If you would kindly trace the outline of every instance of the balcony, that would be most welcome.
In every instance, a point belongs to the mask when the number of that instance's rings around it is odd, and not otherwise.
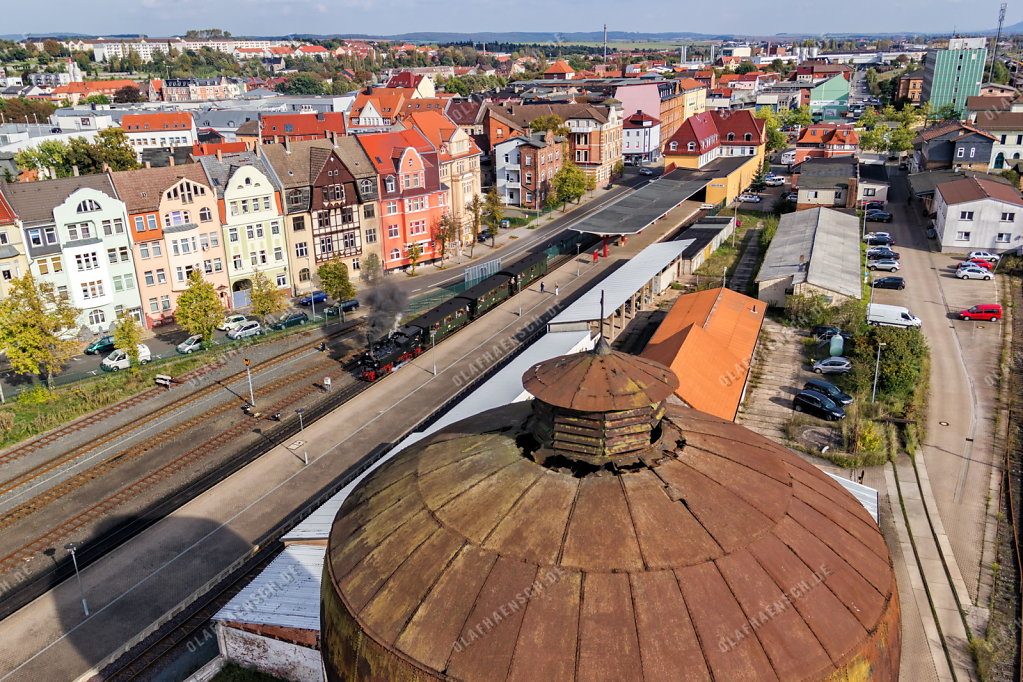
[[[519,163],[509,163],[504,165],[504,169],[507,171],[517,171],[521,170]]]
[[[521,188],[521,184],[518,180],[512,181],[508,180],[505,184],[505,187],[512,189],[517,189]]]

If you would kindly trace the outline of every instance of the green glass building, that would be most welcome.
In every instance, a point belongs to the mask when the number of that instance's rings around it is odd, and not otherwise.
[[[987,52],[987,39],[982,37],[976,38],[950,38],[948,48],[928,51],[925,58],[922,97],[921,101],[931,102],[932,111],[936,111],[945,105],[952,104],[961,117],[964,112],[968,97],[978,95],[983,78]]]

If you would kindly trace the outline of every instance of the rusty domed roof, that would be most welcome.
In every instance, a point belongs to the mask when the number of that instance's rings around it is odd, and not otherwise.
[[[683,406],[668,405],[662,427],[666,433],[633,468],[582,475],[542,466],[524,454],[520,439],[531,410],[527,402],[494,409],[454,425],[394,457],[363,481],[343,504],[330,534],[323,589],[322,649],[328,680],[479,680],[572,681],[897,679],[900,642],[898,594],[889,554],[881,533],[864,508],[834,481],[794,453],[741,426]],[[648,372],[628,394],[648,399],[658,373]],[[578,381],[602,361],[588,356],[576,359]],[[591,410],[601,399],[597,396],[581,403]]]
[[[679,380],[669,368],[648,359],[612,351],[602,339],[594,351],[558,357],[534,365],[523,376],[523,385],[534,397],[554,406],[584,412],[602,412],[626,410],[648,406],[662,402],[679,387]]]

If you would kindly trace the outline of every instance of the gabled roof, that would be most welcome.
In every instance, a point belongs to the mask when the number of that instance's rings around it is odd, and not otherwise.
[[[214,188],[219,198],[223,198],[226,185],[231,178],[240,168],[250,166],[255,168],[265,175],[277,190],[278,180],[272,168],[266,163],[264,158],[253,151],[246,151],[229,154],[222,154],[220,158],[210,155],[198,157],[197,161],[203,168],[208,179],[205,184]]]
[[[184,165],[153,168],[110,173],[119,200],[125,202],[128,213],[138,213],[154,211],[158,209],[162,193],[181,179],[187,179],[209,187],[209,181],[199,164],[186,164]]]
[[[458,125],[475,125],[481,109],[483,105],[479,102],[467,101],[456,101],[450,100],[445,111],[446,116]]]
[[[385,86],[387,88],[408,88],[415,89],[422,81],[424,76],[407,71],[403,71],[394,75],[390,78]]]
[[[567,61],[559,60],[550,65],[544,72],[544,74],[574,74],[575,70],[569,65]]]
[[[972,96],[967,98],[967,109],[970,111],[1009,111],[1017,96],[1015,94],[1011,96],[990,95],[986,96]]]
[[[859,143],[858,135],[853,125],[840,125],[832,123],[821,123],[806,126],[801,132],[796,144],[830,144],[855,145]]]
[[[350,117],[359,117],[368,103],[372,102],[375,109],[383,118],[392,118],[399,114],[404,113],[404,105],[407,100],[413,98],[414,90],[406,88],[369,88],[359,92],[350,112]]]
[[[566,121],[574,119],[590,119],[602,124],[609,120],[609,107],[577,103],[555,103],[505,104],[485,103],[488,115],[504,122],[514,128],[522,130],[529,126],[532,121],[541,116],[556,115]]]
[[[650,127],[660,123],[659,119],[642,112],[641,110],[623,119],[623,128],[637,128]]]
[[[452,101],[450,97],[435,97],[431,98],[419,98],[409,99],[405,104],[405,112],[410,113],[424,111],[429,111],[444,112],[448,105]]]
[[[265,114],[260,118],[262,137],[282,136],[307,136],[311,135],[322,136],[332,132],[341,135],[346,134],[345,118],[343,112],[322,112],[314,113]],[[289,125],[292,130],[286,130]]]
[[[0,223],[5,224],[12,223],[18,219],[18,215],[2,193],[3,185],[0,185]]]
[[[681,386],[674,393],[691,407],[733,421],[740,403],[767,306],[756,299],[724,288],[716,288],[680,296],[658,327],[641,356],[669,366],[679,378]]]
[[[0,189],[22,221],[27,224],[38,222],[53,221],[52,210],[76,191],[83,188],[95,189],[113,197],[118,196],[107,174],[90,175],[32,182],[25,182],[0,185]]]
[[[127,132],[142,132],[164,130],[188,130],[194,127],[194,120],[191,114],[180,112],[170,113],[126,114],[121,118],[121,128]]]
[[[243,142],[217,142],[215,143],[198,143],[193,145],[192,150],[192,156],[195,157],[206,155],[215,155],[217,151],[224,153],[229,153],[246,151],[248,147],[247,143]]]
[[[382,174],[392,174],[396,172],[403,153],[410,147],[414,148],[422,154],[435,152],[433,145],[418,131],[414,129],[357,135],[356,139],[360,144],[376,170]],[[424,157],[423,161],[427,166],[431,165],[428,159]]]
[[[1023,112],[1000,111],[990,112],[983,117],[984,123],[985,130],[1010,130],[1012,131],[1023,130]]]
[[[953,205],[986,199],[991,199],[1023,207],[1023,200],[1016,189],[1008,185],[977,177],[971,177],[941,184],[936,187],[936,191],[940,193],[946,204]]]
[[[929,141],[947,135],[957,133],[961,136],[967,134],[977,134],[991,139],[995,139],[993,135],[971,124],[961,121],[947,121],[924,129],[919,132],[917,138],[918,140]]]
[[[751,110],[719,111],[714,110],[695,114],[686,119],[667,143],[670,154],[687,154],[702,155],[720,144],[739,145],[760,145],[764,143],[765,120],[756,118]],[[695,150],[689,151],[688,147],[690,142],[696,143]],[[731,132],[736,138],[732,141],[726,140]],[[677,143],[677,149],[670,150],[671,142]],[[744,140],[747,133],[751,135],[751,141]]]
[[[72,82],[66,85],[56,87],[51,91],[50,95],[71,94],[80,94],[84,96],[104,92],[112,92],[127,86],[138,87],[138,84],[134,80],[121,79],[116,80],[90,81],[78,81]]]
[[[450,153],[450,148],[446,148],[452,138],[460,129],[456,124],[439,112],[433,111],[423,111],[408,115],[405,123],[422,133],[438,151],[441,162],[457,158],[468,158],[482,153],[472,138],[466,135],[469,143],[468,151],[454,155]]]
[[[677,81],[679,89],[684,92],[687,91],[701,89],[705,89],[707,85],[693,78],[682,78]]]

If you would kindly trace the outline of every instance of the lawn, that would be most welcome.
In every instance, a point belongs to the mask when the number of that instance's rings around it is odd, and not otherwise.
[[[695,272],[698,278],[697,289],[701,290],[720,286],[720,280],[723,270],[727,269],[728,277],[733,275],[743,252],[744,239],[748,231],[757,226],[761,221],[764,225],[764,232],[774,235],[772,226],[776,226],[778,218],[772,215],[762,214],[738,213],[738,219],[742,226],[735,230],[734,238],[728,238]],[[766,250],[767,244],[761,243],[761,256]]]

